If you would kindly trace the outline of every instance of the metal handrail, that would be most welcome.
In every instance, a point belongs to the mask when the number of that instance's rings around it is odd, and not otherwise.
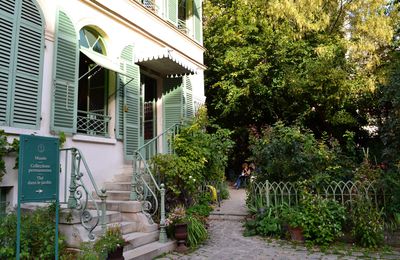
[[[162,133],[147,142],[138,148],[134,153],[133,172],[131,186],[131,200],[137,200],[142,202],[142,211],[147,217],[150,223],[153,223],[152,216],[154,216],[158,210],[159,205],[156,191],[160,192],[160,234],[159,241],[163,243],[167,242],[165,216],[165,187],[163,183],[159,184],[154,177],[148,164],[147,160],[159,153],[173,153],[172,142],[168,142],[167,138],[175,138],[175,136],[179,131],[181,124],[174,124]],[[149,197],[155,201],[153,205],[148,198]],[[150,178],[150,185],[146,179],[148,175]],[[147,149],[153,147],[154,145],[155,149]],[[155,187],[153,192],[153,190],[151,186]]]
[[[78,149],[73,147],[71,148],[64,148],[60,149],[60,153],[65,151],[65,160],[64,158],[65,165],[64,202],[67,203],[69,209],[74,209],[82,212],[80,218],[83,227],[88,231],[88,236],[90,240],[94,240],[96,236],[91,232],[96,228],[100,221],[102,232],[104,232],[106,228],[105,215],[106,217],[106,190],[104,189],[99,190],[84,156],[82,152]],[[84,174],[81,170],[81,166],[82,164],[96,195],[101,199],[101,209],[86,186],[83,180]],[[87,209],[89,199],[93,203],[98,217],[93,222],[93,216]],[[71,159],[70,180],[68,189],[69,193],[68,200],[67,199],[67,184],[68,164],[69,158]]]

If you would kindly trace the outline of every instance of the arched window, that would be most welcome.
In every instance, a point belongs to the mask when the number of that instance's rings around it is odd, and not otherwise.
[[[77,132],[90,135],[103,136],[109,136],[109,131],[108,126],[111,118],[108,114],[108,105],[109,75],[112,71],[103,66],[99,61],[99,59],[104,60],[106,59],[106,51],[104,39],[102,35],[92,27],[85,27],[80,30],[79,35],[80,50],[79,67],[78,95],[77,114]]]

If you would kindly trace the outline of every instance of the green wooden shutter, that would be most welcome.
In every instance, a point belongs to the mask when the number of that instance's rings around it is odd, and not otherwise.
[[[44,31],[43,18],[35,1],[31,0],[19,1],[0,1],[0,105],[0,125],[5,125],[28,128],[38,129],[40,121],[41,87],[44,41]]]
[[[56,28],[56,38],[54,60],[54,64],[55,68],[53,69],[54,77],[54,85],[52,101],[52,114],[51,129],[54,131],[62,131],[68,133],[76,133],[77,119],[77,105],[78,83],[79,50],[77,34],[71,21],[67,15],[63,12],[59,10],[58,14]]]
[[[181,122],[183,118],[183,114],[184,108],[183,104],[184,100],[183,96],[184,92],[183,89],[182,78],[168,78],[164,80],[163,112],[164,124],[164,130],[165,130],[173,125]]]
[[[18,30],[19,33],[16,56],[16,66],[13,98],[12,119],[12,126],[19,126],[35,128],[39,128],[40,120],[41,90],[44,40],[44,28],[41,14],[35,3],[31,0],[26,0],[22,2],[20,23]]]
[[[0,1],[0,70],[0,125],[9,125],[9,114],[8,110],[12,108],[11,107],[10,101],[13,92],[8,90],[12,90],[13,64],[14,43],[17,36],[15,24],[17,20],[15,16],[16,2],[11,0],[9,1]]]
[[[133,46],[127,46],[123,51],[121,55],[121,62],[125,63],[124,65],[127,76],[120,75],[120,83],[123,86],[119,85],[124,89],[123,122],[123,131],[124,151],[124,155],[126,160],[133,160],[133,156],[134,152],[138,149],[140,141],[140,73],[140,69],[138,65],[133,64]]]
[[[190,119],[194,116],[194,112],[193,95],[193,90],[190,78],[187,76],[184,77],[185,81],[185,94],[186,98],[185,105],[186,119]]]
[[[116,118],[116,138],[121,139],[123,138],[124,126],[123,121],[124,123],[124,85],[128,80],[122,75],[118,75],[118,86],[116,96],[116,107],[117,105],[116,113],[117,111]],[[126,71],[126,65],[127,63],[131,63],[134,59],[134,46],[130,45],[126,47],[122,50],[121,57],[120,69],[124,71]]]
[[[194,36],[195,40],[201,43],[202,41],[202,19],[201,21],[202,15],[202,9],[201,0],[194,0],[193,6],[194,22]]]
[[[167,0],[167,19],[171,22],[176,25],[178,24],[178,0]]]

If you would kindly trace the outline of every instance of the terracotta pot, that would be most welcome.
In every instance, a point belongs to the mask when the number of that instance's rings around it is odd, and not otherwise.
[[[291,238],[293,241],[304,242],[304,237],[302,232],[303,232],[302,228],[298,227],[293,227],[289,226],[289,232],[291,236]]]
[[[174,229],[175,233],[175,237],[177,240],[178,245],[176,249],[176,251],[181,252],[185,252],[188,248],[186,247],[187,231],[187,224],[185,223],[178,223],[180,224],[175,224]]]
[[[116,250],[110,253],[108,253],[107,260],[124,260],[123,253],[123,246],[119,246],[121,247],[117,247]]]

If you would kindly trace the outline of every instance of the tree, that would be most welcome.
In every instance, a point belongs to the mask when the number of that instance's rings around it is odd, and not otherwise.
[[[375,74],[385,57],[392,41],[397,11],[388,4],[386,0],[361,0],[357,1],[343,0],[251,0],[240,0],[226,1],[210,0],[205,2],[204,11],[205,20],[204,44],[207,49],[205,59],[208,69],[206,73],[206,94],[210,115],[216,118],[220,124],[231,129],[238,130],[251,124],[256,126],[269,125],[281,120],[287,124],[301,124],[313,130],[317,138],[325,132],[341,140],[347,129],[356,132],[359,138],[367,136],[362,127],[368,124],[373,114],[370,109],[376,104],[375,96],[377,79]]]

